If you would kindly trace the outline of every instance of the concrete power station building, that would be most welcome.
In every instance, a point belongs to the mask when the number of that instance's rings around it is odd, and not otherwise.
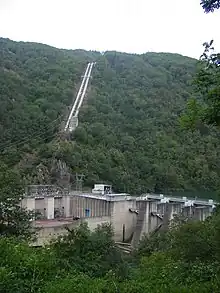
[[[169,221],[179,214],[199,220],[205,220],[212,212],[215,207],[213,200],[198,200],[188,199],[185,197],[181,198],[167,197],[163,195],[147,194],[140,197],[136,197],[123,193],[118,194],[112,192],[112,188],[110,185],[96,184],[90,193],[85,193],[73,191],[69,192],[63,190],[55,186],[49,185],[33,185],[28,187],[24,198],[21,204],[28,209],[36,212],[35,226],[41,228],[38,233],[38,239],[34,245],[42,245],[47,243],[50,239],[66,233],[66,227],[73,228],[86,220],[90,229],[94,229],[100,224],[108,222],[112,224],[115,234],[115,240],[122,242],[126,241],[131,242],[134,246],[137,245],[141,237],[145,234],[161,228],[162,229],[168,226]]]

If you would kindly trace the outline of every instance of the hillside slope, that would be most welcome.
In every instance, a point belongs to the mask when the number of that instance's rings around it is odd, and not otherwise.
[[[77,159],[71,163],[73,167],[78,164],[80,169],[87,175],[88,183],[102,179],[111,182],[122,190],[135,190],[141,192],[148,190],[158,192],[165,192],[173,190],[193,190],[218,189],[219,167],[219,156],[218,135],[209,129],[203,130],[203,134],[185,132],[180,127],[178,118],[185,106],[187,99],[192,95],[192,78],[195,71],[195,61],[189,58],[172,54],[159,54],[149,53],[139,56],[111,52],[107,52],[98,64],[96,76],[92,83],[96,89],[96,94],[88,100],[88,104],[81,113],[81,119],[82,123],[75,134],[77,143]]]
[[[220,161],[219,137],[215,130],[203,129],[202,134],[198,132],[184,132],[179,125],[178,118],[192,92],[191,84],[196,65],[195,60],[175,54],[151,53],[139,55],[111,52],[106,52],[103,56],[95,52],[59,50],[45,45],[29,43],[18,43],[5,39],[0,39],[0,133],[1,137],[0,151],[5,153],[2,157],[7,164],[19,166],[32,181],[35,174],[36,166],[41,163],[50,172],[51,159],[59,159],[66,162],[72,173],[81,172],[85,174],[85,185],[90,186],[96,182],[107,182],[113,184],[117,190],[138,193],[147,191],[164,192],[179,190],[215,190],[219,189]],[[68,107],[71,103],[86,63],[92,60],[97,61],[90,88],[89,94],[80,114],[80,125],[72,137],[72,143],[54,141],[61,122],[64,118]],[[44,180],[50,182],[51,176]]]

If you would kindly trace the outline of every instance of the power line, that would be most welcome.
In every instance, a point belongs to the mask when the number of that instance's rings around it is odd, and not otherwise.
[[[0,148],[0,152],[1,152],[8,149],[12,147],[16,147],[21,146],[30,141],[31,140],[31,136],[29,139],[22,141],[19,143],[9,145],[6,147]],[[45,133],[47,132],[43,133],[40,135],[34,136],[37,138],[41,138],[42,135],[47,134]],[[56,137],[57,134],[56,133],[50,136],[52,138]]]
[[[56,122],[65,115],[60,115],[58,118],[51,122],[47,124],[45,128],[43,129],[47,131],[36,131],[34,132],[30,135],[25,137],[25,136],[16,141],[12,142],[7,141],[1,144],[0,145],[0,152],[4,151],[5,149],[13,147],[17,147],[21,145],[26,143],[32,139],[35,139],[43,136],[48,133],[47,132],[51,130],[55,130],[50,128],[54,127]],[[92,63],[88,63],[85,74],[82,81],[81,86],[78,92],[77,97],[72,108],[68,119],[65,127],[65,131],[69,125],[71,117],[72,117],[73,113],[73,111],[76,111],[75,115],[78,116],[79,109],[82,103],[88,84],[92,69],[95,64],[93,61]],[[77,109],[76,107],[79,99],[79,103]],[[52,137],[56,136],[53,133],[51,137]]]
[[[53,120],[48,123],[45,128],[47,129],[54,125],[55,123],[56,122],[61,119],[63,115],[60,115],[60,116]],[[34,131],[31,135],[30,137],[34,136],[33,135],[33,134],[37,134],[43,132],[39,130],[36,131]],[[12,143],[16,143],[22,140],[27,138],[29,136],[23,136],[22,139],[18,140],[14,142],[12,142]],[[0,146],[0,147],[8,144],[9,143],[7,142],[1,145]],[[9,144],[11,144],[11,143],[10,141]]]
[[[18,146],[27,142],[31,140],[32,139],[40,137],[46,134],[50,129],[46,129],[46,131],[42,132],[43,131],[39,132],[35,132],[30,136],[25,137],[21,140],[20,140],[13,142],[0,145],[0,150],[3,150],[11,147]]]
[[[28,137],[24,137],[20,140],[13,142],[8,143],[0,144],[0,151],[1,151],[7,148],[15,146],[20,146],[18,145],[24,144],[30,140],[30,139],[34,139],[40,137],[44,135],[50,130],[54,130],[56,125],[55,123],[63,116],[59,116],[58,118],[52,121],[47,125],[46,130],[47,131],[36,131],[32,133],[33,134]],[[51,128],[54,127],[54,129]],[[51,135],[54,136],[54,134]]]

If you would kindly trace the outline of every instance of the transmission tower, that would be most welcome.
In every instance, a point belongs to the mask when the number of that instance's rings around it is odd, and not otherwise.
[[[85,176],[84,174],[80,174],[76,173],[75,178],[76,176],[76,191],[82,192],[82,188],[83,180]]]

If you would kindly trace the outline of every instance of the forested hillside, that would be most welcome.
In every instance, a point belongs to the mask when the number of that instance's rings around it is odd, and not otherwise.
[[[19,168],[28,182],[37,182],[36,167],[42,165],[47,175],[42,178],[45,183],[50,183],[52,179],[50,175],[52,162],[59,159],[67,163],[71,173],[81,172],[85,174],[85,186],[98,182],[112,183],[116,190],[137,193],[149,191],[164,192],[183,190],[219,190],[220,160],[219,134],[213,129],[206,127],[193,132],[185,131],[180,127],[179,117],[185,107],[187,99],[193,94],[192,82],[196,67],[196,61],[176,54],[150,53],[139,55],[111,52],[107,52],[103,55],[95,52],[60,50],[44,45],[32,43],[18,43],[5,39],[0,39],[0,148],[2,160],[11,167]],[[79,116],[80,122],[79,127],[71,137],[71,142],[65,142],[59,139],[60,126],[67,114],[87,62],[93,60],[97,62],[87,97]]]

